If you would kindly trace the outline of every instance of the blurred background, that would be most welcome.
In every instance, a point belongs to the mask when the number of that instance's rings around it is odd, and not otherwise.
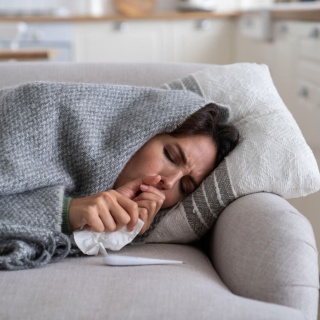
[[[232,0],[38,0],[0,0],[0,61],[4,63],[20,63],[20,61],[45,61],[49,63],[54,61],[93,62],[182,62],[224,64],[239,62],[251,62],[264,63],[268,65],[279,93],[298,123],[319,164],[320,162],[320,1]],[[311,221],[320,249],[320,192],[305,198],[289,200]]]

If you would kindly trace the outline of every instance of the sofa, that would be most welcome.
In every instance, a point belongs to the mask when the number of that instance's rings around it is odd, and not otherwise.
[[[274,194],[261,192],[240,197],[225,208],[218,218],[211,231],[198,241],[186,244],[168,243],[153,243],[129,245],[120,250],[119,254],[143,257],[182,260],[185,264],[173,265],[131,266],[125,267],[103,265],[102,256],[70,257],[42,268],[18,271],[0,271],[0,319],[110,319],[114,320],[153,319],[191,320],[218,319],[278,319],[291,320],[295,319],[316,320],[318,311],[319,287],[318,255],[312,227],[307,219],[284,199]],[[24,63],[0,63],[0,88],[35,80],[123,84],[158,87],[165,83],[206,67],[202,64],[164,63],[115,64],[109,63],[67,63],[24,62]]]

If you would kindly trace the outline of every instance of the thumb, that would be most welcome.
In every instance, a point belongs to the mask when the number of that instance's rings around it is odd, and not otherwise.
[[[126,184],[118,188],[116,191],[125,196],[131,199],[135,198],[138,192],[141,191],[140,186],[143,184],[154,186],[155,186],[159,183],[161,179],[161,175],[158,175],[154,176],[146,176],[142,178],[138,178],[129,182]]]

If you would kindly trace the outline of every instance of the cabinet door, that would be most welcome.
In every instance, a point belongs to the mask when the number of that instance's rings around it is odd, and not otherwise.
[[[270,42],[258,40],[250,39],[242,35],[239,27],[235,32],[239,35],[236,39],[236,62],[244,61],[264,63],[268,64],[276,87],[280,95],[296,120],[308,144],[311,148],[320,167],[320,56],[319,52],[320,44],[320,36],[316,30],[320,26],[306,22],[278,21],[273,24],[273,37]],[[308,196],[295,199],[290,199],[290,203],[309,219],[313,227],[317,241],[318,248],[320,245],[320,220],[319,216],[320,198],[320,191]]]
[[[282,21],[274,24],[273,29],[274,38],[272,39],[274,60],[271,69],[274,82],[278,90],[280,95],[292,113],[295,105],[295,80],[297,53],[297,42],[295,32],[294,25],[286,21]]]
[[[314,61],[320,64],[320,23],[301,23],[301,33],[299,37],[299,55],[304,59],[306,59]]]
[[[173,31],[172,32],[171,45],[173,52],[172,60],[175,61],[184,62],[226,64],[232,62],[234,47],[234,43],[233,22],[226,20],[199,20],[175,21],[171,23]]]
[[[165,23],[161,22],[131,21],[122,23],[116,22],[106,22],[75,24],[74,31],[74,60],[79,62],[83,61],[90,62],[135,62],[162,61],[166,59],[166,39],[165,34],[167,29]]]
[[[295,52],[294,73],[293,80],[295,84],[292,94],[294,101],[294,105],[293,113],[307,142],[314,154],[320,167],[320,74],[320,24],[305,22],[297,22],[293,24],[296,46],[291,49]],[[318,192],[308,196],[290,200],[290,202],[302,212],[310,221],[313,227],[317,241],[317,246],[320,247],[320,219],[319,215],[320,199],[320,190]]]
[[[249,62],[262,63],[272,67],[274,64],[275,55],[274,57],[274,43],[271,41],[260,39],[256,39],[252,37],[247,36],[244,31],[243,23],[241,19],[236,23],[235,32],[235,51],[234,56],[235,62]]]

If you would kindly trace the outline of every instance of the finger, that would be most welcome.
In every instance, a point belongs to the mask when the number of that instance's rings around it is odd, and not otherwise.
[[[127,226],[129,230],[131,229],[137,224],[139,216],[138,208],[138,204],[134,201],[119,194],[118,201],[118,202],[120,205],[126,212],[129,215],[130,219],[129,223],[127,223]]]
[[[148,214],[152,214],[152,212],[156,211],[157,205],[156,201],[150,200],[139,200],[141,201],[137,201],[137,203],[139,207],[140,208],[138,209],[143,208],[147,209],[148,213]]]
[[[144,193],[149,192],[147,193],[152,193],[159,196],[161,199],[162,197],[164,201],[165,199],[165,194],[160,190],[153,186],[149,185],[150,186],[143,184],[140,186],[140,190]]]
[[[139,234],[143,234],[146,230],[148,230],[150,226],[153,221],[155,216],[159,210],[158,209],[156,204],[155,201],[143,200],[137,202],[139,207],[139,215],[141,211],[141,217],[140,217],[144,222],[144,224]]]
[[[149,186],[155,186],[161,181],[161,177],[160,175],[156,175],[154,176],[146,176],[142,178],[142,183]]]
[[[139,207],[139,217],[144,223],[145,225],[148,221],[148,211],[147,209],[143,207]]]
[[[149,228],[150,224],[148,220],[149,218],[148,214],[148,210],[145,208],[140,208],[139,206],[139,217],[144,223],[144,224],[139,233],[140,236],[141,234],[145,233],[145,231]]]
[[[130,218],[129,214],[123,209],[120,207],[119,207],[114,210],[111,210],[109,216],[112,216],[112,220],[113,219],[115,224],[114,227],[108,229],[110,230],[107,231],[116,231],[118,230],[129,223],[131,219]],[[107,218],[108,218],[108,216],[104,216]],[[108,220],[105,221],[108,223],[110,223],[106,221]],[[103,221],[105,222],[104,219]]]
[[[160,209],[161,208],[164,201],[165,200],[164,197],[152,193],[146,192],[144,192],[138,196],[134,199],[138,204],[140,208],[140,206],[139,202],[142,201],[147,201],[147,203],[145,207],[149,210],[155,211],[156,214]]]
[[[124,197],[114,191],[110,191],[103,194],[103,201],[101,201],[99,214],[106,227],[107,231],[114,231],[119,229],[130,222],[131,219],[130,216],[126,210],[126,201],[134,202]],[[115,223],[113,225],[111,220]]]
[[[146,222],[141,229],[139,233],[139,235],[142,235],[143,234],[149,229],[152,222],[153,221],[149,222],[151,221],[146,221]]]
[[[105,226],[101,219],[100,218],[96,207],[91,207],[93,208],[88,208],[88,210],[85,216],[85,221],[90,230],[96,232],[101,232],[105,231]]]
[[[130,199],[133,199],[137,193],[140,189],[141,184],[151,185],[155,186],[159,183],[161,179],[161,175],[157,175],[155,176],[147,176],[142,178],[138,178],[134,180],[133,180],[126,184],[118,188],[116,191]]]
[[[138,201],[147,200],[154,201],[158,202],[162,204],[164,201],[166,196],[160,195],[146,191],[147,192],[143,192],[133,199],[134,201]]]

